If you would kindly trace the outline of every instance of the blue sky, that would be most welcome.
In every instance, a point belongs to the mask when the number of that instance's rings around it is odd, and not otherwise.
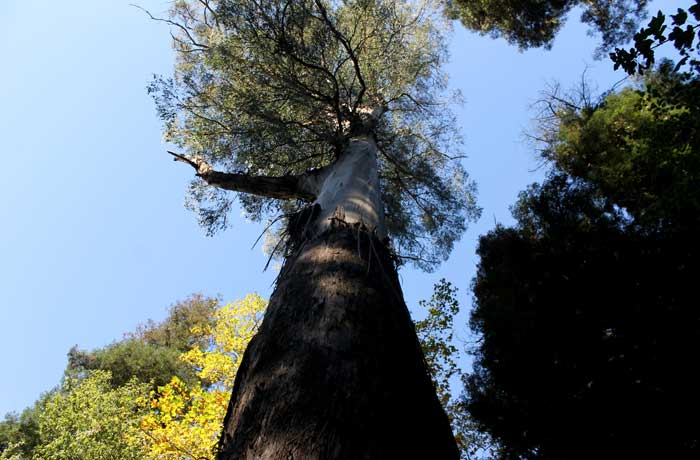
[[[1,0],[0,52],[4,60],[0,80],[0,345],[4,370],[0,383],[0,414],[30,405],[39,394],[58,383],[66,363],[66,351],[75,344],[88,349],[107,344],[149,318],[162,319],[171,303],[192,293],[219,294],[231,301],[253,291],[269,297],[275,271],[262,272],[266,259],[259,248],[250,249],[262,228],[235,217],[231,229],[212,238],[205,237],[192,214],[183,208],[184,191],[193,171],[179,163],[173,163],[165,152],[155,108],[145,89],[153,74],[169,74],[173,65],[167,28],[121,0],[70,0]],[[405,296],[412,311],[419,300],[430,296],[434,282],[444,276],[459,287],[462,309],[457,336],[467,340],[465,324],[471,301],[467,292],[477,261],[474,252],[478,236],[498,223],[512,223],[508,208],[527,184],[541,179],[543,173],[531,148],[523,142],[522,131],[530,126],[531,106],[547,83],[558,81],[565,86],[574,85],[586,67],[588,77],[603,91],[622,77],[607,60],[593,61],[595,42],[573,16],[550,51],[535,50],[521,52],[500,40],[492,40],[456,28],[451,45],[452,61],[448,68],[453,87],[461,90],[467,103],[457,109],[469,158],[463,162],[478,185],[482,219],[470,228],[449,259],[436,273],[427,274],[405,267],[401,272]],[[167,0],[142,0],[138,3],[156,13],[167,10]],[[654,11],[684,2],[656,1],[649,10]]]

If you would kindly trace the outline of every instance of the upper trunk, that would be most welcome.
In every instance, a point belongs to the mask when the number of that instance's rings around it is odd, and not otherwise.
[[[376,232],[380,239],[384,239],[386,235],[384,213],[380,194],[378,176],[377,146],[372,135],[360,135],[350,139],[347,146],[338,160],[328,168],[320,185],[320,189],[315,204],[320,205],[320,216],[316,223],[316,231],[321,232],[327,229],[335,218],[349,224],[364,225],[368,230]]]

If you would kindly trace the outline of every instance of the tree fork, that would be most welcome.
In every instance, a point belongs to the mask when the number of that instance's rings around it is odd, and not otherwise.
[[[360,224],[348,224],[336,219],[325,231],[292,244],[292,253],[284,263],[262,325],[245,352],[235,383],[219,445],[218,460],[314,459],[323,460],[382,459],[459,459],[459,453],[446,416],[435,393],[411,319],[402,296],[395,265],[387,245]]]

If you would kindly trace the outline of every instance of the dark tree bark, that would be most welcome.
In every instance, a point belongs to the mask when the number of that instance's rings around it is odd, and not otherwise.
[[[386,245],[356,224],[351,226],[338,219],[325,231],[305,239],[302,232],[289,231],[298,238],[281,271],[263,323],[245,353],[237,375],[220,442],[218,460],[301,459],[305,460],[402,459],[458,459],[459,455],[448,421],[435,393],[412,322],[401,293],[396,268]]]

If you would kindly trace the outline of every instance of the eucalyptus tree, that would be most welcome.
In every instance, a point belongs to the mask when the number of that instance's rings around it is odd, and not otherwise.
[[[398,283],[397,266],[407,261],[428,271],[447,257],[469,221],[479,214],[473,198],[474,186],[460,164],[459,136],[456,130],[444,73],[446,25],[434,1],[358,0],[330,1],[322,0],[192,0],[174,2],[169,19],[155,18],[170,23],[177,60],[173,78],[157,78],[150,87],[165,125],[165,137],[180,149],[172,155],[196,169],[188,203],[209,233],[225,228],[235,198],[248,219],[275,219],[279,238],[271,252],[285,258],[261,328],[247,349],[237,376],[219,447],[221,459],[266,458],[458,458],[458,452],[445,415],[436,396]]]

